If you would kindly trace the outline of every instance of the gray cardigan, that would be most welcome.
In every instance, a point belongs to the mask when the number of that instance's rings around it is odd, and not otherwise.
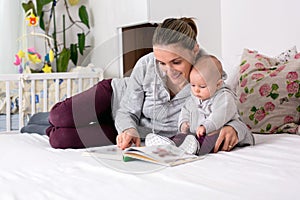
[[[190,85],[188,84],[178,93],[172,99],[166,84],[166,76],[160,69],[152,52],[139,59],[134,68],[130,77],[131,78],[122,78],[120,79],[116,78],[112,80],[113,95],[112,102],[112,114],[115,121],[115,126],[119,134],[120,133],[129,128],[135,128],[143,139],[149,132],[154,132],[167,137],[174,136],[178,131],[178,122],[180,111],[186,100],[190,95]],[[247,133],[241,132],[241,134],[238,134],[240,141],[245,139]],[[233,123],[233,127],[239,133],[240,123]],[[202,50],[200,54],[204,55],[206,52]]]
[[[190,89],[188,83],[175,97],[171,98],[169,91],[166,85],[166,75],[161,72],[155,58],[153,52],[139,59],[139,60],[135,66],[130,77],[131,78],[119,79],[113,79],[112,83],[113,91],[113,99],[112,104],[113,116],[115,119],[115,125],[118,132],[119,133],[129,128],[136,128],[143,139],[148,133],[153,132],[169,137],[175,135],[177,132],[177,127],[178,119],[181,108],[185,101],[190,95]]]

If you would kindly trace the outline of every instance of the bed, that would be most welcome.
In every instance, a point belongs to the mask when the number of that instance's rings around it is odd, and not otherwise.
[[[12,132],[0,133],[0,151],[3,152],[0,158],[0,199],[7,200],[15,199],[20,200],[36,199],[43,200],[50,200],[115,199],[226,199],[234,200],[247,199],[297,199],[300,176],[300,137],[296,135],[286,134],[267,135],[255,134],[256,146],[237,148],[230,152],[222,152],[207,155],[204,159],[174,167],[162,167],[157,165],[135,161],[128,162],[104,160],[90,156],[82,156],[88,149],[69,149],[63,150],[50,148],[47,136],[36,134],[22,134]]]
[[[40,112],[48,112],[55,103],[89,88],[98,82],[98,81],[103,79],[103,72],[101,69],[97,70],[93,70],[89,67],[73,70],[73,72],[63,73],[47,73],[25,74],[4,74],[0,75],[0,131],[20,130],[28,121],[33,114]]]

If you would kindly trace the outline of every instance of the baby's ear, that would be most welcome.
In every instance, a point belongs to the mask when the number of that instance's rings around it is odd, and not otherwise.
[[[220,89],[222,87],[223,83],[223,79],[219,79],[217,83],[217,89]]]

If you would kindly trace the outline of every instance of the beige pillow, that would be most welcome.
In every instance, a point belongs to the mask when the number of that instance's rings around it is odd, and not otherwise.
[[[244,49],[241,61],[239,77],[240,75],[239,83],[237,89],[238,100],[237,104],[242,118],[252,132],[259,133],[279,133],[284,131],[295,132],[299,123],[300,117],[300,63],[299,54],[294,55],[294,57],[284,64],[276,65],[276,59],[267,57],[249,49]]]

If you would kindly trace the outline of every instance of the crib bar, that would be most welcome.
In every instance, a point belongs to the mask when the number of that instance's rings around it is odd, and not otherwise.
[[[6,129],[7,131],[11,130],[11,122],[10,117],[11,119],[10,113],[10,109],[11,103],[10,94],[9,90],[10,92],[10,82],[8,81],[6,81]]]
[[[69,77],[67,80],[67,97],[70,97],[71,95],[71,90],[72,86],[71,88],[72,84],[71,86],[71,80]]]
[[[47,99],[48,95],[48,83],[46,82],[48,82],[45,78],[43,81],[43,111],[46,112],[47,112],[48,108],[48,103]]]
[[[60,80],[59,79],[55,79],[55,101],[58,102],[59,102],[59,82]]]
[[[35,80],[31,80],[31,92],[30,90],[31,96],[31,113],[34,114],[35,112]]]
[[[4,99],[6,103],[6,106],[3,111],[6,116],[2,117],[6,120],[0,125],[5,127],[0,127],[0,132],[5,130],[8,132],[16,128],[20,130],[27,122],[28,118],[29,117],[40,110],[46,112],[57,102],[67,97],[69,97],[90,87],[99,81],[103,79],[103,71],[99,72],[86,72],[82,73],[78,72],[56,73],[44,74],[45,73],[22,74],[0,74],[0,80],[5,90],[5,95]],[[17,98],[18,112],[19,115],[15,115],[11,113],[12,96]],[[64,80],[64,88],[61,88],[61,79]],[[53,86],[51,90],[51,98],[49,98],[50,86]],[[38,107],[35,100],[41,100]],[[18,120],[18,124],[15,123],[15,116]],[[24,98],[26,98],[26,104],[24,108]],[[61,93],[62,89],[64,89],[65,93]],[[10,91],[13,87],[14,92]],[[77,89],[73,87],[77,85]],[[53,89],[54,90],[53,97],[52,94]],[[50,103],[49,99],[53,99]],[[27,95],[31,97],[28,99]],[[52,81],[55,81],[54,85]],[[41,88],[44,91],[40,91]]]
[[[19,86],[18,90],[19,100],[19,105],[18,103],[19,107],[19,129],[24,126],[24,122],[23,107],[22,98],[23,100],[23,89],[22,89],[24,85],[23,80],[19,79],[21,78],[19,76],[18,82],[19,82],[18,86]]]
[[[78,83],[78,91],[79,93],[82,92],[83,88],[83,79],[81,78],[79,78]]]

